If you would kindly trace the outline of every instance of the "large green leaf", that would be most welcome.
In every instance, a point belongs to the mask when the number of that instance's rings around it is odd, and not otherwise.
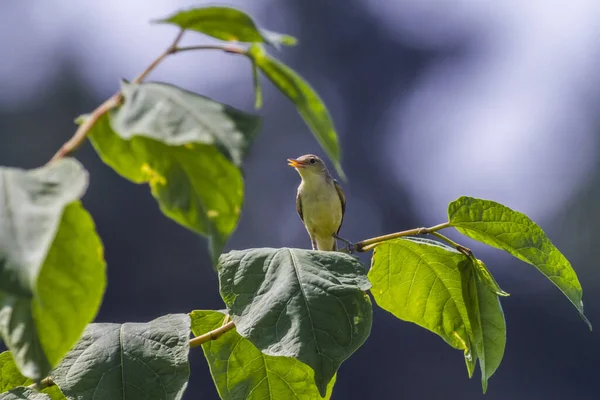
[[[259,43],[263,42],[277,47],[281,44],[291,46],[296,44],[296,39],[291,36],[274,32],[259,28],[250,16],[236,8],[217,6],[194,8],[178,12],[167,18],[156,22],[175,24],[183,29],[196,31],[224,41],[229,41]]]
[[[136,183],[148,183],[163,213],[194,232],[208,236],[210,241],[210,248],[215,262],[225,243],[237,225],[243,202],[243,182],[242,173],[235,163],[241,162],[243,154],[260,123],[260,118],[246,114],[210,100],[168,85],[154,83],[139,85],[124,85],[125,104],[109,117],[105,115],[98,120],[92,129],[90,136],[93,145],[103,161],[124,177]]]
[[[103,323],[90,324],[86,329],[81,339],[52,373],[52,379],[69,399],[151,400],[156,399],[164,400],[181,399],[185,390],[189,376],[188,354],[189,350],[190,322],[189,316],[185,314],[176,314],[160,317],[148,323],[127,323],[123,324]]]
[[[0,336],[13,355],[17,365],[24,376],[36,380],[43,378],[77,341],[86,325],[95,317],[103,296],[106,278],[102,244],[96,233],[93,221],[78,200],[87,188],[87,173],[75,159],[63,159],[39,169],[29,171],[7,168],[0,168]]]
[[[370,287],[364,267],[357,259],[342,253],[283,248],[279,249],[263,248],[231,252],[220,256],[218,268],[221,294],[240,335],[246,338],[266,355],[293,357],[310,366],[315,371],[314,378],[321,395],[325,395],[327,386],[342,362],[361,346],[369,335],[372,321],[372,307],[368,296],[364,291]]]
[[[470,260],[458,251],[434,241],[414,238],[416,239],[398,239],[381,243],[375,248],[368,276],[373,285],[371,292],[377,304],[400,319],[414,323],[437,334],[451,346],[464,351],[468,369],[471,376],[475,363],[475,357],[472,340],[473,335],[468,311],[464,299],[461,271],[470,269]]]
[[[234,329],[227,332],[215,340],[204,343],[202,347],[218,391],[223,400],[277,400],[282,399],[313,400],[322,399],[314,382],[314,371],[308,366],[293,358],[285,357],[277,357],[264,354],[249,341],[240,335]],[[214,311],[203,311],[197,310],[190,314],[192,322],[192,332],[197,336],[222,326],[225,316],[222,312]],[[329,400],[335,381],[335,375],[328,385],[325,398]]]
[[[8,351],[0,353],[0,393],[15,389],[21,386],[28,386],[34,383],[32,380],[23,376],[18,369],[10,352]],[[43,389],[42,392],[48,395],[53,400],[64,400],[65,398],[58,387],[54,385]],[[17,391],[21,391],[23,389],[17,389]]]
[[[326,106],[314,89],[301,77],[289,67],[269,55],[259,46],[255,45],[251,47],[248,54],[253,62],[278,89],[292,101],[317,140],[334,164],[335,169],[342,179],[346,179],[341,166],[341,152],[336,131],[331,117]]]
[[[533,265],[553,283],[559,288],[578,310],[581,316],[591,329],[591,325],[583,313],[582,288],[576,274],[568,260],[562,254],[551,242],[540,227],[525,215],[496,202],[468,197],[461,197],[455,201],[449,204],[448,212],[450,224],[463,234],[481,242],[506,251],[525,262]]]

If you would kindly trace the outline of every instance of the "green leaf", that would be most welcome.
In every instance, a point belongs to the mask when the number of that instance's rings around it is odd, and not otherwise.
[[[216,340],[204,343],[202,347],[218,391],[221,398],[227,400],[257,400],[270,399],[274,400],[283,399],[312,400],[322,399],[314,381],[314,370],[294,358],[269,356],[263,353],[249,341],[240,335],[234,329],[225,333]],[[225,315],[217,311],[203,311],[197,310],[190,314],[192,322],[192,332],[197,336],[204,334],[223,325]],[[328,385],[325,398],[330,399],[335,381],[335,375]]]
[[[245,152],[261,125],[262,117],[245,113],[234,108],[214,101],[208,98],[165,83],[153,83],[131,84],[123,82],[121,90],[125,100],[124,104],[111,116],[111,126],[124,139],[129,140],[137,136],[149,138],[171,146],[197,144],[216,145],[235,165],[240,166]]]
[[[477,273],[466,270],[463,274],[465,300],[472,324],[476,354],[480,364],[483,393],[487,391],[488,380],[492,376],[499,366],[503,357],[506,341],[506,327],[503,313],[498,296],[491,291]],[[470,261],[475,265],[475,260]],[[473,265],[475,272],[477,267]]]
[[[478,358],[482,374],[482,385],[485,393],[488,379],[496,370],[501,362],[505,347],[506,333],[503,313],[497,296],[488,289],[479,274],[473,260],[452,248],[431,240],[412,238],[403,238],[380,243],[374,250],[372,266],[368,275],[373,285],[371,291],[378,305],[403,320],[412,322],[439,335],[451,346],[464,351],[469,378],[473,373]]]
[[[482,283],[493,293],[499,296],[507,297],[509,294],[500,288],[498,284],[493,276],[489,271],[486,266],[482,261],[478,259],[474,259],[473,264],[475,271]]]
[[[243,203],[244,184],[241,171],[228,157],[238,163],[260,124],[260,118],[243,113],[232,108],[168,85],[153,83],[149,84],[124,86],[125,104],[110,117],[102,116],[93,127],[90,134],[91,142],[103,161],[124,177],[136,183],[148,183],[164,214],[196,233],[208,236],[214,264],[227,240],[236,228]]]
[[[28,379],[21,374],[18,368],[14,362],[12,355],[9,351],[4,351],[6,352],[0,353],[0,393],[10,390],[19,386],[23,386],[27,385]]]
[[[45,377],[75,343],[88,323],[95,317],[103,296],[106,278],[102,244],[95,231],[94,223],[79,201],[87,186],[87,173],[75,159],[63,159],[40,169],[28,170],[0,168],[0,272],[0,335],[6,346],[11,350],[17,366],[23,375],[36,381]]]
[[[295,104],[297,109],[321,146],[325,151],[334,164],[335,169],[342,179],[346,179],[341,166],[341,152],[336,131],[333,122],[325,105],[319,96],[306,81],[290,68],[281,62],[271,57],[259,46],[253,45],[250,49],[248,55],[274,85]]]
[[[160,23],[168,23],[176,25],[183,29],[196,31],[224,41],[259,43],[263,42],[271,45],[277,48],[280,44],[291,46],[296,45],[297,41],[293,36],[278,33],[259,28],[249,15],[235,8],[227,7],[211,6],[213,7],[206,7],[194,8],[178,12],[171,16],[165,19],[156,21]]]
[[[434,241],[414,238],[408,239],[404,238],[383,242],[375,247],[372,260],[372,266],[367,275],[373,286],[371,292],[378,305],[398,318],[418,325],[437,334],[451,346],[457,349],[463,350],[468,371],[471,377],[475,365],[476,357],[472,342],[473,335],[468,311],[464,299],[462,280],[462,271],[470,269],[470,260],[458,251]]]
[[[189,376],[188,354],[189,350],[190,322],[189,316],[185,314],[175,314],[161,317],[147,323],[127,323],[123,324],[103,323],[90,324],[86,329],[81,339],[52,373],[52,378],[67,397],[82,400],[92,399],[131,400],[164,400],[181,399],[185,390]]]
[[[20,386],[28,386],[34,383],[32,380],[23,376],[18,369],[10,352],[8,351],[0,353],[0,393],[2,393],[16,388]],[[65,398],[58,387],[54,385],[44,389],[40,392],[47,394],[53,400],[64,400]]]
[[[368,295],[364,292],[371,286],[365,275],[365,268],[356,258],[341,253],[282,248],[278,249],[263,248],[231,252],[220,256],[218,268],[221,294],[239,333],[267,355],[293,357],[314,369],[315,382],[321,395],[325,397],[327,386],[342,362],[361,346],[369,335],[372,321],[372,308]]]
[[[8,392],[2,393],[0,395],[0,400],[53,400],[47,395],[24,387],[20,387],[12,390]]]
[[[450,225],[466,236],[494,247],[504,250],[523,261],[533,265],[553,283],[559,288],[578,310],[581,316],[591,329],[591,324],[584,315],[582,297],[582,288],[575,272],[569,262],[551,242],[540,227],[525,215],[496,202],[468,197],[461,197],[455,201],[449,204],[448,212]]]

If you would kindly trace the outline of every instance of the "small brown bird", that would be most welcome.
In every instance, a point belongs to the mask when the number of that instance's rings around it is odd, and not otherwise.
[[[346,201],[344,193],[337,182],[330,174],[324,162],[318,156],[307,154],[295,159],[288,159],[288,165],[294,167],[301,177],[302,181],[297,190],[296,203],[297,211],[307,230],[311,240],[313,250],[333,251],[337,250],[336,238],[348,242],[338,236],[344,217]]]

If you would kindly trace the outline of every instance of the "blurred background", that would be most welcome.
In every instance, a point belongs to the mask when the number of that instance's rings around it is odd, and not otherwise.
[[[349,203],[341,235],[354,240],[445,221],[447,203],[462,195],[493,199],[525,213],[538,223],[572,263],[582,283],[587,314],[593,325],[600,326],[600,240],[594,230],[600,221],[600,103],[600,2],[581,0],[479,2],[464,0],[259,0],[251,1],[221,1],[252,14],[263,27],[299,37],[299,45],[276,54],[315,86],[333,115],[343,148],[343,165],[350,181],[343,184]],[[589,331],[567,299],[533,267],[465,239],[511,296],[502,300],[508,332],[505,358],[483,397],[478,373],[469,381],[461,352],[450,348],[439,337],[376,308],[371,338],[340,369],[333,399],[599,399],[600,343],[597,333]],[[2,1],[0,20],[0,165],[31,168],[43,165],[74,131],[73,118],[96,107],[116,90],[121,78],[131,79],[172,41],[177,28],[149,23],[200,1],[166,0],[141,1]],[[76,155],[91,172],[91,185],[83,201],[92,214],[105,245],[109,284],[97,322],[147,321],[164,314],[222,308],[217,279],[209,263],[205,241],[161,215],[147,187],[132,185],[101,163],[88,142]],[[246,208],[227,249],[257,247],[310,247],[309,239],[295,211],[294,195],[300,178],[285,160],[308,152],[324,155],[292,105],[265,80],[264,127],[246,160]],[[183,53],[166,60],[149,79],[167,81],[251,112],[254,100],[249,61],[222,53]],[[191,352],[192,377],[184,399],[218,399],[201,350]],[[211,42],[199,34],[187,33],[182,44]]]

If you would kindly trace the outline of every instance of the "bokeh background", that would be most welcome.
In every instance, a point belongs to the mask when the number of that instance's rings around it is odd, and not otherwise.
[[[522,1],[416,0],[243,0],[220,2],[248,10],[265,28],[298,36],[301,45],[276,54],[310,81],[328,105],[339,132],[348,182],[343,185],[349,202],[342,235],[354,240],[445,221],[447,203],[462,195],[493,199],[527,214],[542,227],[572,263],[582,282],[587,313],[592,323],[600,327],[600,240],[596,231],[600,222],[600,113],[600,2],[589,0]],[[142,1],[22,0],[0,2],[0,165],[32,168],[43,165],[74,131],[73,118],[94,108],[117,89],[120,78],[131,79],[170,43],[177,29],[148,22],[201,2],[167,0]],[[468,380],[461,352],[451,349],[439,337],[376,308],[372,334],[364,346],[341,367],[333,399],[600,399],[600,341],[596,332],[589,332],[568,300],[533,268],[498,251],[464,241],[486,262],[510,297],[502,299],[509,333],[504,361],[492,380],[484,398],[477,374]],[[146,186],[134,186],[103,165],[88,143],[76,155],[91,172],[91,185],[83,201],[93,216],[105,244],[109,283],[98,322],[147,321],[164,314],[222,307],[217,280],[210,265],[205,241],[161,215]],[[245,210],[228,248],[309,246],[309,240],[295,211],[294,198],[299,176],[286,165],[286,158],[321,151],[292,105],[265,80],[264,126],[244,167],[247,185]],[[180,54],[167,60],[151,76],[151,80],[167,81],[252,112],[253,96],[249,61],[231,55],[205,52]],[[191,352],[192,377],[184,399],[218,399],[200,349]],[[183,44],[211,42],[198,34],[188,33]]]

